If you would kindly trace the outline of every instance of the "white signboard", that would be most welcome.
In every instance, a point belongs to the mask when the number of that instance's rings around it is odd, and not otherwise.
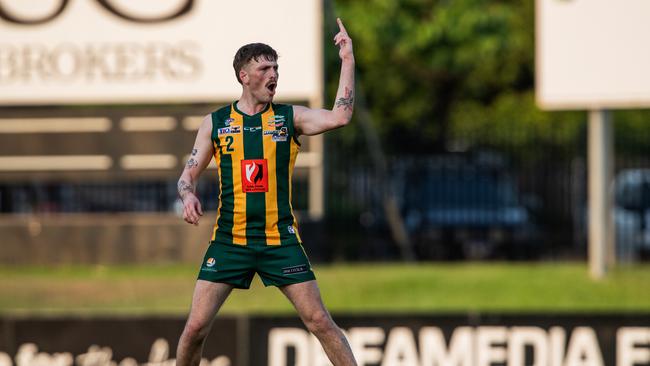
[[[644,107],[650,106],[650,33],[650,0],[537,0],[536,23],[536,92],[538,105],[544,109],[586,109]]]
[[[23,105],[139,103],[191,103],[228,101],[238,97],[241,91],[232,66],[233,57],[238,48],[247,43],[262,42],[271,45],[279,54],[280,75],[277,98],[283,100],[317,100],[321,92],[322,66],[321,35],[322,16],[320,0],[137,0],[0,0],[0,105]]]

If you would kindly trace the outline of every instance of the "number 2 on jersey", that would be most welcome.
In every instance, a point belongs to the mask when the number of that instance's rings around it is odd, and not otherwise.
[[[225,147],[225,152],[223,151],[224,146],[221,146],[222,151],[222,155],[224,153],[228,153],[234,152],[234,149],[231,147],[234,141],[234,140],[233,136],[227,136],[226,135],[225,140],[227,144]]]

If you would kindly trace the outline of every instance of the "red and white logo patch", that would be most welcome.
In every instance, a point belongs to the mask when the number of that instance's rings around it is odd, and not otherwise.
[[[242,160],[241,163],[242,189],[244,193],[263,192],[268,192],[268,174],[267,159],[249,159],[247,160]]]

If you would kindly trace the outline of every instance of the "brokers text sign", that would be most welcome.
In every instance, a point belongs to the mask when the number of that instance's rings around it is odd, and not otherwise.
[[[226,101],[237,97],[241,93],[232,68],[232,56],[241,45],[253,42],[267,42],[279,52],[281,77],[278,90],[278,99],[311,100],[319,97],[321,72],[320,19],[320,2],[316,0],[303,1],[277,0],[272,6],[261,0],[218,1],[202,0],[170,0],[148,1],[106,0],[56,0],[45,2],[37,0],[1,0],[0,5],[0,105],[27,105],[145,103],[192,103]]]

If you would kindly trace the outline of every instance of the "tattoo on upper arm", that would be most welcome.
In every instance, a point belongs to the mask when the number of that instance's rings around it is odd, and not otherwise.
[[[187,167],[190,168],[190,169],[195,167],[198,166],[198,162],[194,158],[190,158],[187,163]]]
[[[336,107],[343,107],[345,111],[346,110],[351,110],[353,107],[354,98],[353,95],[352,90],[347,87],[345,87],[345,96],[338,99],[335,103]]]

